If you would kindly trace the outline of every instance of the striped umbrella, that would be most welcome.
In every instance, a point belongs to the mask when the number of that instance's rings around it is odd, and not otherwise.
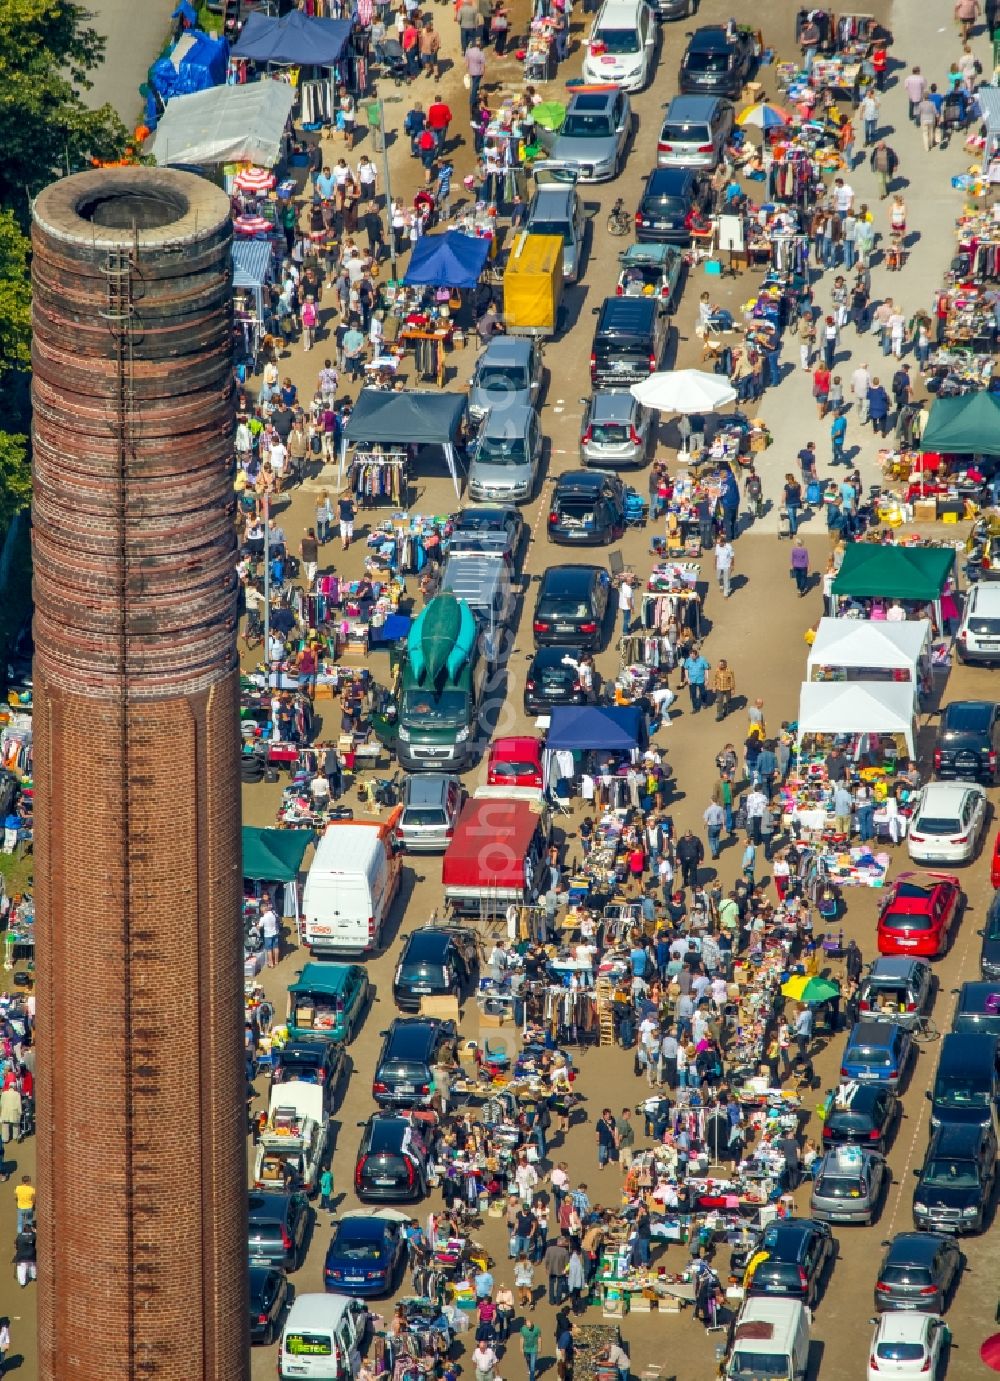
[[[235,185],[239,190],[254,193],[267,192],[275,186],[276,180],[274,173],[266,169],[254,167],[247,167],[239,172],[234,179]]]
[[[758,128],[764,131],[773,128],[786,125],[790,122],[791,116],[781,108],[766,102],[752,104],[737,115],[737,122],[741,127]]]

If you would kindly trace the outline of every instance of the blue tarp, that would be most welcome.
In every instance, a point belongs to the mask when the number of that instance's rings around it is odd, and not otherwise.
[[[554,706],[551,712],[550,724],[545,741],[546,750],[587,750],[626,751],[644,745],[645,736],[641,709],[634,706]]]
[[[151,83],[165,102],[177,95],[203,91],[222,84],[225,80],[229,54],[229,46],[226,38],[214,39],[197,29],[191,29],[181,36],[171,53],[154,64],[150,75]]]
[[[342,56],[352,29],[351,21],[309,17],[296,9],[280,19],[270,19],[257,12],[251,13],[233,50],[233,56],[265,63],[330,66],[338,62]]]
[[[448,231],[443,233],[423,236],[415,243],[404,279],[405,284],[455,288],[475,288],[489,255],[491,241],[486,239],[469,236],[456,231]]]
[[[272,247],[270,241],[254,241],[234,240],[231,252],[233,267],[233,286],[237,288],[261,288],[269,282],[272,252]]]
[[[180,0],[180,2],[170,16],[173,19],[182,18],[192,25],[196,24],[197,20],[197,12],[190,2],[190,0]]]

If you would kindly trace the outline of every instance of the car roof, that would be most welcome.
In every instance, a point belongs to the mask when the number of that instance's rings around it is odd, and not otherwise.
[[[526,339],[508,335],[499,335],[491,338],[477,361],[477,366],[488,360],[491,364],[508,363],[526,364],[531,360],[532,342]]]
[[[860,1045],[868,1045],[878,1048],[887,1048],[898,1039],[902,1028],[891,1022],[879,1021],[859,1021],[853,1027],[848,1038],[847,1048]]]
[[[818,1230],[818,1225],[814,1220],[803,1218],[792,1218],[773,1221],[765,1230],[767,1249],[774,1260],[779,1260],[778,1250],[792,1248],[797,1256],[800,1252],[807,1238]]]
[[[927,1155],[935,1154],[945,1156],[965,1156],[974,1155],[987,1129],[981,1125],[973,1123],[950,1123],[946,1122],[933,1129]]]
[[[610,109],[618,92],[618,87],[607,89],[587,91],[574,93],[570,98],[567,108],[567,115],[580,111],[589,113],[602,112]]]
[[[508,439],[526,434],[532,417],[535,416],[535,409],[529,404],[511,400],[505,401],[502,407],[490,409],[484,422],[480,436],[485,437]]]
[[[588,493],[603,490],[609,478],[615,478],[602,470],[568,470],[557,479],[556,492],[583,491]]]
[[[970,980],[963,983],[959,990],[958,1011],[986,1012],[986,1001],[998,991],[997,980]]]
[[[436,1036],[442,1024],[438,1018],[418,1017],[396,1018],[389,1029],[387,1040],[387,1049],[395,1050],[401,1044],[413,1049],[431,1043]]]
[[[921,1232],[899,1233],[891,1242],[887,1251],[886,1264],[900,1265],[904,1264],[925,1266],[930,1265],[944,1238],[943,1235]]]
[[[640,405],[630,392],[622,391],[602,390],[594,393],[589,402],[589,415],[591,421],[598,421],[628,419],[634,416]]]
[[[817,1175],[828,1172],[837,1172],[846,1173],[859,1168],[859,1161],[866,1169],[877,1158],[877,1154],[865,1146],[835,1146],[824,1152],[818,1164]],[[849,1152],[847,1156],[842,1153]]]
[[[283,1222],[287,1215],[291,1199],[290,1192],[251,1190],[248,1197],[248,1208],[249,1216],[259,1222]]]
[[[631,330],[637,327],[646,328],[653,322],[659,309],[657,301],[652,297],[643,297],[611,296],[604,300],[598,321],[598,332],[609,327],[624,327]]]
[[[568,564],[547,568],[542,575],[540,590],[544,591],[551,585],[557,585],[570,590],[579,590],[588,589],[594,577],[602,568],[592,565],[574,565]]]
[[[851,1100],[849,1105],[838,1107],[836,1100],[836,1094],[827,1116],[834,1119],[838,1114],[861,1113],[869,1113],[875,1102],[889,1092],[886,1086],[878,1083],[863,1083],[851,1084]]]
[[[690,38],[688,46],[689,50],[702,50],[727,49],[732,47],[727,38],[726,29],[720,26],[705,26],[694,32]]]
[[[653,169],[648,176],[643,195],[651,194],[660,195],[676,195],[685,191],[697,180],[697,174],[690,168],[665,167]]]
[[[970,791],[983,794],[976,783],[969,781],[956,781],[952,782],[932,782],[925,785],[920,807],[921,812],[927,810],[928,802],[933,802],[937,808],[946,807],[958,808],[965,795]]]
[[[639,10],[645,6],[645,0],[606,0],[597,18],[597,24],[602,24],[609,27],[620,24],[635,23]]]
[[[680,122],[709,121],[719,106],[724,103],[719,96],[693,95],[676,95],[670,103],[666,116],[666,120]]]
[[[568,657],[578,661],[583,654],[582,648],[564,645],[544,646],[537,649],[533,658],[533,662],[542,665],[561,665],[564,658]],[[570,666],[566,670],[574,670]]]
[[[268,1277],[273,1276],[282,1276],[283,1272],[280,1266],[258,1261],[250,1261],[248,1272],[249,1282],[252,1289],[262,1287]]]
[[[575,188],[548,183],[537,188],[534,193],[528,216],[529,224],[536,210],[548,218],[560,216],[568,220],[571,216],[576,196]]]
[[[890,955],[877,958],[872,966],[868,977],[875,979],[887,978],[891,979],[908,977],[918,970],[922,970],[930,968],[925,961],[905,956]]]
[[[361,1214],[347,1214],[339,1218],[334,1225],[335,1233],[346,1227],[350,1228],[352,1234],[357,1237],[371,1239],[377,1239],[384,1235],[384,1231],[389,1224],[387,1219]]]
[[[403,955],[406,959],[439,957],[445,952],[450,942],[450,937],[444,930],[422,927],[409,935],[404,946]]]
[[[926,1313],[904,1310],[890,1310],[880,1316],[877,1334],[879,1342],[923,1341],[932,1321],[936,1316]]]
[[[446,774],[415,774],[408,776],[406,783],[406,806],[438,805],[443,800],[454,777]]]
[[[966,607],[967,614],[974,606],[977,611],[987,612],[994,611],[1000,614],[1000,585],[987,582],[973,584],[970,592],[971,598]]]

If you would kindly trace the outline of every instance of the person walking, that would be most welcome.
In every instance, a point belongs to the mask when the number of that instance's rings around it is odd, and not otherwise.
[[[872,377],[866,363],[861,363],[853,372],[851,378],[851,391],[858,409],[859,421],[863,424],[869,420],[868,401],[869,392],[872,386]]]
[[[878,179],[880,191],[880,199],[885,200],[888,195],[890,182],[895,175],[898,165],[898,157],[895,151],[883,140],[879,140],[872,150],[869,160],[871,170],[875,173]]]
[[[536,1381],[536,1375],[540,1346],[541,1329],[537,1323],[526,1320],[519,1331],[521,1350],[526,1366],[528,1375],[528,1381]],[[522,1308],[525,1302],[521,1300]],[[530,1307],[534,1307],[533,1302]]]
[[[353,527],[357,510],[357,506],[353,497],[349,492],[340,496],[338,504],[339,533],[344,551],[349,549],[353,534]]]
[[[706,679],[710,664],[701,653],[697,646],[693,646],[690,653],[682,664],[683,673],[688,687],[693,713],[697,714],[705,701]]]
[[[464,57],[470,45],[477,41],[482,22],[479,10],[474,0],[463,0],[457,11],[457,21],[459,26],[461,55]]]
[[[876,136],[880,104],[878,97],[870,87],[860,102],[858,109],[860,117],[863,121],[864,137],[864,145],[867,147],[874,143]]]
[[[731,580],[735,559],[735,549],[727,537],[720,535],[717,540],[714,550],[714,557],[716,573],[718,584],[723,593],[724,598],[729,599],[731,592]]]
[[[929,152],[935,147],[938,137],[938,111],[929,91],[921,100],[918,106],[918,121],[925,150]]]
[[[486,70],[486,57],[476,37],[466,49],[464,57],[466,72],[470,80],[469,85],[469,104],[470,112],[475,113],[478,108],[479,89]]]
[[[543,1259],[543,1264],[548,1280],[548,1295],[550,1305],[557,1307],[566,1299],[566,1272],[569,1261],[569,1252],[566,1238],[561,1236],[557,1240],[551,1243],[546,1250]]]
[[[736,690],[734,674],[726,659],[720,659],[711,676],[710,687],[715,700],[716,720],[720,721],[725,718],[729,710],[731,699]]]
[[[675,851],[677,860],[681,867],[682,887],[694,889],[697,887],[698,870],[704,859],[704,847],[700,839],[688,828],[677,843]]]
[[[804,596],[808,591],[809,555],[802,538],[796,538],[790,554],[790,567],[792,576],[795,581],[800,597]]]
[[[604,1108],[595,1128],[595,1138],[597,1146],[598,1165],[601,1170],[610,1162],[617,1162],[618,1155],[617,1125],[610,1107]]]
[[[834,416],[831,426],[831,441],[832,455],[831,464],[835,466],[842,463],[847,464],[844,451],[847,427],[847,419],[842,411]]]
[[[909,118],[912,124],[917,125],[918,121],[917,113],[919,105],[927,89],[927,84],[919,65],[915,65],[912,70],[903,81],[903,85],[909,104]]]
[[[721,851],[721,837],[725,822],[725,813],[721,805],[711,801],[703,813],[709,847],[710,858],[714,861],[718,859]]]
[[[888,432],[889,396],[877,377],[872,379],[872,384],[868,391],[868,414],[876,434],[884,437]]]
[[[980,17],[981,11],[978,0],[956,0],[954,15],[959,27],[961,37],[963,42],[968,42],[976,23]]]
[[[816,336],[815,324],[811,309],[807,308],[802,313],[799,319],[798,330],[801,368],[805,371],[810,371]]]
[[[794,537],[797,532],[802,505],[802,487],[792,473],[786,473],[782,499],[784,512],[787,516],[790,537]]]
[[[30,1177],[24,1174],[15,1189],[15,1200],[17,1219],[17,1229],[19,1233],[33,1222],[36,1203],[36,1191]]]
[[[832,315],[827,315],[824,322],[823,333],[823,341],[824,361],[827,372],[832,371],[838,342],[839,330],[836,319]]]
[[[618,594],[618,608],[621,614],[622,636],[628,635],[630,630],[632,613],[634,605],[634,589],[633,578],[630,572],[625,572],[620,578]]]

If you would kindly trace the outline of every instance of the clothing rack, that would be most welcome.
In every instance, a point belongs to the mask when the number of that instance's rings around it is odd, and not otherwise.
[[[675,618],[680,626],[689,628],[697,637],[701,636],[701,600],[699,594],[692,589],[667,592],[643,592],[640,613],[641,627],[645,630],[664,629],[671,618]]]
[[[356,497],[364,507],[387,501],[400,505],[405,504],[407,496],[406,453],[376,453],[368,452],[354,455],[351,464],[350,482]]]
[[[1000,241],[980,240],[976,244],[972,267],[972,271],[975,277],[994,280],[1000,280]]]
[[[771,236],[771,254],[773,267],[780,273],[787,275],[806,275],[808,270],[809,242],[808,236],[801,234],[776,234]]]
[[[658,669],[671,669],[675,664],[675,649],[666,635],[647,632],[631,632],[622,636],[620,643],[621,658],[623,667],[635,664]]]

